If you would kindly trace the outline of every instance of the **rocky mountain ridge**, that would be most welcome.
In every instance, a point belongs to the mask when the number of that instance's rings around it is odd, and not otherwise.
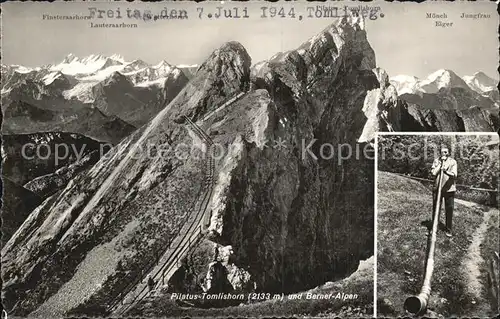
[[[53,132],[49,133],[42,133],[15,135],[2,135],[2,185],[3,191],[2,218],[3,222],[2,231],[2,244],[7,241],[35,208],[44,200],[64,187],[73,178],[79,173],[88,169],[103,155],[110,149],[112,145],[107,145],[78,134],[72,133]]]

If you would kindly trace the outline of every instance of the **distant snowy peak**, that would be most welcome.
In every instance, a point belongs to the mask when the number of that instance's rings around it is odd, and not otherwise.
[[[163,60],[161,61],[157,64],[153,66],[153,68],[157,68],[158,70],[158,68],[167,69],[171,69],[174,67],[164,60]]]
[[[121,62],[123,63],[121,64],[126,63],[124,57],[122,55],[116,54],[112,54],[114,55],[110,56],[110,59]]]
[[[193,78],[197,71],[200,65],[196,64],[189,65],[185,64],[180,64],[175,66],[182,71],[187,77],[189,79]]]
[[[98,54],[92,54],[88,56],[82,58],[78,57],[71,53],[66,56],[62,62],[68,64],[74,62],[79,62],[84,64],[91,63],[98,61],[108,60],[109,59],[123,64],[125,62],[124,58],[120,55],[116,54],[114,54],[110,56],[109,57],[104,55]]]
[[[115,55],[108,57],[99,54],[97,55],[93,54],[83,58],[79,58],[72,54],[68,54],[60,64],[54,65],[50,67],[50,71],[59,71],[65,74],[72,75],[82,75],[91,74],[96,72],[107,68],[111,66],[119,65],[123,65],[124,61],[121,56]]]
[[[176,67],[181,69],[184,68],[198,68],[199,65],[197,64],[190,64],[192,65],[184,64],[178,64],[180,65],[176,65]]]
[[[444,69],[441,69],[428,75],[427,78],[421,80],[414,76],[402,75],[391,77],[390,80],[396,89],[399,95],[410,93],[408,94],[436,93],[442,89],[461,88],[468,89],[472,89],[482,94],[485,92],[490,91],[496,87],[496,82],[483,73],[482,72],[478,72],[472,76],[467,76],[462,78],[452,71]]]
[[[103,85],[129,85],[130,83],[127,77],[121,73],[116,71],[115,70],[104,82],[103,80]]]
[[[391,84],[395,87],[399,95],[407,93],[413,94],[414,93],[419,90],[418,86],[419,80],[417,77],[413,76],[401,75],[396,75],[398,76],[391,77],[390,80]]]
[[[11,91],[13,88],[18,87],[26,83],[26,81],[31,81],[35,82],[40,81],[50,72],[39,68],[33,69],[17,65],[5,66],[7,65],[2,65],[1,88],[1,94],[5,94]]]
[[[497,89],[498,81],[497,81],[492,78],[488,76],[483,72],[476,72],[474,75],[470,76],[464,76],[463,78],[470,88],[481,94],[487,93],[489,92]]]
[[[34,71],[38,71],[41,69],[39,68],[32,68],[26,67],[19,65],[12,65],[14,71],[18,72],[19,73],[29,73]]]
[[[71,53],[58,65],[51,66],[50,70],[62,72],[64,74],[73,76],[86,83],[103,81],[117,72],[121,73],[132,81],[136,85],[146,82],[155,81],[168,76],[173,72],[178,72],[179,70],[164,60],[155,65],[151,65],[142,60],[138,59],[129,62],[124,60],[123,56],[117,55],[108,56],[100,55],[92,55],[82,58],[77,57]]]
[[[135,60],[126,64],[122,71],[122,72],[127,73],[128,73],[141,70],[142,69],[149,67],[149,64],[143,61],[144,60],[137,59],[139,60]]]
[[[179,71],[179,69],[171,65],[164,60],[161,61],[161,62],[153,66],[152,68],[155,70],[159,77],[163,77],[175,71]]]
[[[437,93],[440,89],[444,88],[449,89],[458,87],[468,89],[469,87],[464,80],[451,70],[441,69],[431,74],[424,80],[420,81],[419,86],[420,90],[426,93]]]
[[[67,55],[62,62],[64,64],[68,64],[76,60],[78,60],[78,58],[73,54],[71,53]]]
[[[31,68],[19,65],[3,65],[2,63],[2,73],[7,72],[15,72],[23,74],[29,73],[34,71],[38,71],[40,70],[39,66],[38,68]]]
[[[57,78],[64,77],[64,75],[59,71],[54,71],[56,72],[52,72],[43,77],[42,80],[45,85],[48,85],[55,81]]]
[[[72,85],[76,83],[76,81],[73,76],[63,74],[62,72],[58,71],[53,71],[44,76],[41,80],[47,86],[56,84],[62,84],[66,86]]]
[[[160,61],[162,62],[152,66],[146,65],[142,68],[131,69],[133,68],[126,68],[121,72],[130,79],[134,84],[138,86],[142,86],[157,85],[163,83],[168,76],[177,77],[182,73],[179,69],[171,65],[165,61]]]

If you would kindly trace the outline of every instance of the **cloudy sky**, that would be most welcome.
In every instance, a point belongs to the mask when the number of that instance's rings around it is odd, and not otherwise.
[[[228,40],[236,40],[244,45],[255,63],[268,58],[277,52],[293,49],[332,23],[332,18],[307,18],[307,7],[317,4],[300,2],[273,4],[285,7],[285,13],[293,5],[297,16],[302,13],[304,18],[301,22],[296,18],[260,18],[261,7],[273,5],[261,2],[233,3],[213,1],[201,3],[107,3],[103,2],[49,3],[12,2],[2,4],[3,35],[2,40],[2,63],[35,66],[60,62],[69,52],[81,57],[91,54],[121,54],[126,60],[141,59],[152,64],[164,60],[172,64],[199,64],[215,49]],[[480,70],[497,79],[498,51],[498,16],[495,3],[487,2],[474,3],[460,2],[453,3],[432,1],[424,4],[371,2],[369,6],[378,6],[385,17],[366,21],[368,38],[375,51],[378,65],[387,70],[390,75],[405,74],[423,77],[439,69],[450,69],[461,75],[469,75]],[[184,8],[189,12],[189,20],[164,20],[144,22],[126,18],[126,9],[150,10],[155,13],[165,9]],[[121,10],[122,19],[103,18],[83,21],[44,20],[42,15],[89,15],[89,8]],[[199,19],[197,7],[203,7],[204,13],[215,12],[218,5],[228,8],[247,6],[250,19]],[[90,23],[138,23],[138,28],[103,29],[90,27]],[[447,14],[447,18],[442,20],[454,24],[450,27],[435,27],[435,20],[426,18],[427,13]],[[341,7],[359,5],[350,1],[327,1],[324,5]],[[479,19],[460,19],[461,14],[489,14],[491,18]]]

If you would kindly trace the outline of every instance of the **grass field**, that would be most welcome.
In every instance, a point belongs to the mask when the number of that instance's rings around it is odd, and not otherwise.
[[[423,279],[427,245],[427,227],[430,223],[432,208],[431,191],[419,182],[387,172],[378,172],[378,214],[377,218],[378,228],[378,279],[377,283],[378,295],[378,316],[406,316],[403,305],[406,298],[419,293]],[[438,231],[435,255],[435,265],[432,280],[432,291],[428,306],[427,316],[447,317],[454,316],[471,316],[488,317],[492,315],[486,298],[478,298],[470,292],[468,274],[464,272],[463,264],[477,229],[482,223],[484,213],[490,208],[456,202],[453,220],[454,237],[450,239],[444,236],[443,230]],[[491,247],[498,239],[498,228],[491,227],[486,231],[485,238],[489,238]],[[444,222],[444,212],[442,212],[440,221]]]

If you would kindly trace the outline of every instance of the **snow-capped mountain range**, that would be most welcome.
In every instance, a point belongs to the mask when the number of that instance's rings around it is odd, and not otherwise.
[[[437,93],[440,89],[445,88],[445,89],[458,88],[471,89],[480,94],[487,97],[491,96],[492,91],[497,91],[497,87],[498,81],[491,78],[482,72],[476,72],[474,75],[461,77],[452,71],[444,69],[437,70],[424,79],[420,79],[414,76],[402,75],[394,76],[390,78],[391,82],[395,87],[399,95],[408,94]]]
[[[96,54],[81,58],[69,53],[60,64],[31,68],[17,65],[7,66],[2,64],[2,72],[5,80],[3,81],[1,90],[2,94],[6,94],[22,80],[29,79],[40,82],[47,86],[51,85],[54,81],[59,80],[68,83],[67,87],[62,91],[62,95],[67,99],[75,98],[85,103],[90,103],[95,99],[92,95],[92,87],[108,78],[115,72],[118,72],[125,76],[134,86],[143,87],[153,86],[163,87],[167,78],[178,78],[181,74],[181,70],[175,66],[171,65],[164,60],[155,65],[151,65],[141,60],[125,61],[122,56],[118,55],[107,56]]]
[[[500,104],[498,90],[496,86],[497,82],[480,71],[473,75],[461,77],[450,70],[441,69],[431,74],[423,80],[413,76],[400,75],[392,77],[390,81],[397,91],[399,98],[405,103],[409,113],[413,115],[416,120],[414,128],[407,130],[416,130],[422,125],[429,130],[446,131],[496,131],[498,127],[498,119]]]
[[[498,81],[495,80],[486,75],[485,73],[481,72],[476,72],[474,75],[470,76],[464,76],[463,78],[468,85],[470,87],[479,93],[486,93],[495,90],[497,90]]]
[[[97,122],[107,123],[104,127],[106,132],[94,132],[90,136],[99,140],[115,142],[130,132],[129,126],[137,128],[143,125],[176,96],[189,80],[182,69],[163,61],[153,65],[141,60],[127,61],[119,55],[106,56],[98,54],[81,57],[69,54],[59,64],[51,64],[33,68],[17,65],[1,65],[2,76],[1,83],[1,98],[4,121],[2,132],[10,134],[33,133],[40,131],[69,131],[83,133],[89,131],[88,127],[98,127]],[[120,123],[122,124],[113,126],[109,123]],[[121,133],[114,137],[115,131]],[[191,73],[194,67],[190,66]]]

